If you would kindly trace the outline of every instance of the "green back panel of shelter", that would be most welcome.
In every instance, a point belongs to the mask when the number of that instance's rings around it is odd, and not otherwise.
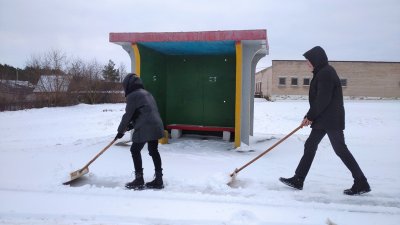
[[[167,60],[167,103],[166,107],[167,117],[167,124],[184,124],[210,126],[234,126],[235,86],[235,55],[223,56],[206,55],[208,56],[169,56]]]
[[[151,92],[156,100],[164,125],[171,124],[181,124],[211,126],[225,126],[234,127],[235,101],[235,55],[213,55],[195,56],[181,55],[177,56],[171,55],[166,55],[138,44],[141,61],[141,78],[146,89]]]
[[[146,89],[152,94],[156,101],[159,109],[160,115],[165,124],[166,118],[166,99],[167,83],[166,79],[167,75],[166,58],[167,56],[158,52],[140,45],[138,45],[141,61],[141,78]]]

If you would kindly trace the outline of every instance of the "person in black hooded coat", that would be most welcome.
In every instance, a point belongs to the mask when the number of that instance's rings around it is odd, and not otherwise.
[[[296,189],[302,190],[304,181],[311,166],[319,144],[323,137],[327,134],[335,152],[351,172],[354,179],[354,185],[349,189],[344,190],[344,194],[351,195],[366,193],[370,191],[370,187],[367,180],[355,159],[347,147],[345,143],[343,131],[345,128],[345,112],[343,102],[342,86],[339,78],[334,68],[328,63],[328,59],[326,53],[320,46],[316,46],[302,55],[307,59],[307,63],[312,70],[313,76],[310,84],[309,91],[309,103],[310,107],[306,115],[301,123],[302,126],[306,126],[311,125],[312,130],[304,146],[304,153],[292,178],[280,178],[280,181]]]
[[[158,150],[158,139],[162,138],[164,133],[164,128],[163,123],[159,114],[156,102],[152,95],[144,89],[141,79],[135,74],[130,73],[126,76],[122,82],[127,102],[125,111],[118,128],[118,133],[115,139],[118,139],[122,137],[126,131],[133,129],[132,139],[131,154],[133,159],[135,170],[135,179],[125,185],[128,189],[141,189],[145,187],[159,189],[163,188],[162,171],[162,164],[161,157]],[[149,154],[152,158],[155,169],[155,179],[151,182],[144,184],[142,162],[141,154],[140,152],[147,142]]]

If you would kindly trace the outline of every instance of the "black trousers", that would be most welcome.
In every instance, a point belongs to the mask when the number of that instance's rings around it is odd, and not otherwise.
[[[329,139],[334,150],[336,154],[342,161],[352,174],[354,180],[366,180],[366,179],[361,169],[353,156],[346,146],[344,138],[343,130],[330,130],[312,129],[310,135],[306,141],[304,147],[304,153],[295,172],[298,177],[305,178],[308,173],[316,153],[318,146],[320,142],[327,133],[329,138]]]
[[[144,143],[132,143],[131,147],[130,149],[134,165],[135,171],[138,172],[143,172],[142,162],[141,151],[146,143],[147,142],[142,142]],[[154,164],[155,170],[156,171],[162,171],[162,163],[160,155],[158,149],[158,140],[153,140],[148,142],[147,141],[149,154],[151,156]]]

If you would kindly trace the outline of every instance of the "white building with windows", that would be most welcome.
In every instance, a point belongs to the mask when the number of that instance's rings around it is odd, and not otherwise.
[[[400,98],[400,62],[380,62],[358,61],[330,61],[329,63],[335,68],[341,80],[344,96],[353,97],[395,98]],[[307,96],[310,82],[312,78],[312,74],[305,60],[272,60],[272,66],[256,73],[255,78],[255,96],[273,99],[285,96]]]

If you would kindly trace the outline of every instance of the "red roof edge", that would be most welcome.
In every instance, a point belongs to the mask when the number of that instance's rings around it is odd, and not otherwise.
[[[248,40],[267,40],[267,34],[265,29],[260,29],[256,30],[240,30],[218,31],[212,31],[190,32],[164,32],[128,33],[109,33],[109,42],[128,42],[132,43],[141,42],[173,42],[196,41],[218,41],[231,40],[235,41]]]

